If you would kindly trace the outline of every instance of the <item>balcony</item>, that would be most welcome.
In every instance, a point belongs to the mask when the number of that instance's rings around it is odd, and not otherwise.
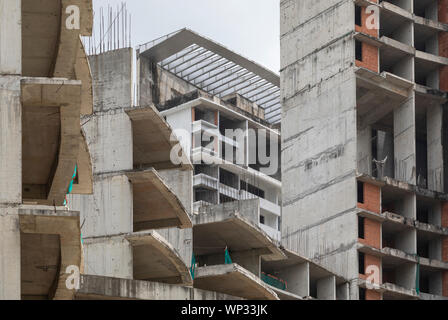
[[[270,237],[274,240],[280,242],[281,240],[281,232],[278,230],[272,227],[265,224],[260,223],[260,228]]]
[[[237,264],[230,264],[228,265],[222,265],[202,267],[196,269],[195,274],[194,287],[205,290],[216,291],[233,296],[240,297],[251,300],[279,300],[277,294],[265,283],[249,271],[245,269]]]
[[[199,174],[194,176],[193,181],[193,187],[200,187],[213,190],[218,190],[219,186],[219,184],[218,179],[212,177],[205,174]]]
[[[219,135],[219,131],[217,126],[211,123],[204,120],[198,120],[192,123],[192,133],[203,132],[213,136],[217,136]]]
[[[34,300],[39,299],[72,300],[74,292],[66,288],[66,281],[69,276],[65,271],[69,266],[78,266],[82,271],[82,251],[79,212],[65,211],[57,211],[51,207],[47,209],[40,207],[39,214],[35,214],[37,210],[35,206],[22,206],[19,210],[20,244],[21,276],[21,295],[24,300],[30,299]]]

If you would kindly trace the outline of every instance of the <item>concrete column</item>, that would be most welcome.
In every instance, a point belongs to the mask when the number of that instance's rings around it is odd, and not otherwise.
[[[244,252],[235,252],[231,254],[231,257],[233,262],[238,264],[244,268],[251,272],[258,277],[260,277],[261,273],[261,258],[258,252],[254,251],[255,252],[246,251]],[[224,258],[224,253],[223,256]]]
[[[349,287],[350,287],[349,283],[344,283],[344,284],[337,286],[336,291],[337,300],[349,300],[350,291]]]
[[[16,75],[20,75],[22,71],[21,69],[22,47],[21,20],[21,1],[15,0],[0,0],[0,74]]]
[[[309,264],[310,263],[306,262],[301,264],[281,270],[279,273],[279,277],[287,282],[288,286],[288,291],[299,296],[304,297],[310,296],[310,279]]]
[[[413,97],[394,111],[394,135],[395,179],[412,184],[416,185],[416,143],[415,136],[416,138],[415,119],[415,98],[413,93]]]
[[[371,126],[367,126],[362,129],[358,128],[357,139],[357,163],[358,161],[357,169],[359,173],[364,173],[372,176],[372,130]]]
[[[0,208],[0,300],[21,300],[21,288],[20,239],[18,209],[10,209]]]
[[[417,265],[415,264],[404,264],[402,265],[397,267],[396,270],[395,274],[396,282],[397,285],[410,290],[412,289],[416,289],[416,279]]]
[[[441,105],[435,105],[427,108],[427,145],[428,151],[427,153],[428,157],[427,161],[428,165],[428,189],[435,191],[444,192],[443,177],[443,157],[442,134],[442,130],[443,110]]]
[[[394,177],[394,143],[393,134],[389,132],[378,131],[377,140],[378,138],[377,145],[377,151],[378,155],[377,156],[379,161],[384,161],[387,156],[387,160],[383,169],[383,177]]]
[[[22,181],[21,177],[22,173],[21,160],[22,138],[22,114],[20,98],[21,91],[20,88],[20,78],[16,76],[0,76],[0,203],[15,204],[22,202]]]
[[[20,96],[20,77],[16,76],[4,76],[0,75],[0,300],[5,299],[18,300],[21,298],[20,237],[18,209],[12,207],[22,202],[22,170],[21,163],[22,129],[22,122]],[[4,10],[7,3],[11,3],[16,1],[2,1],[0,3],[0,8]],[[2,15],[3,11],[0,12],[0,26],[4,23]],[[2,34],[4,30],[0,28],[0,42],[2,41]],[[0,43],[0,51],[6,48]]]
[[[395,241],[396,249],[403,251],[409,254],[416,254],[417,252],[417,231],[414,229],[409,229],[411,230],[407,230],[403,231],[395,236]]]
[[[317,281],[317,298],[321,300],[336,300],[336,277],[334,276],[328,276],[330,277],[323,278]]]
[[[443,294],[443,285],[442,287],[443,281],[442,272],[438,272],[429,277],[429,290],[431,294],[442,296]]]

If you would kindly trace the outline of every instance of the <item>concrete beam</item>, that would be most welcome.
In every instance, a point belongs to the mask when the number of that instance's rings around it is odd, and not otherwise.
[[[80,288],[76,293],[75,300],[241,300],[239,298],[211,291],[205,291],[203,290],[162,283],[132,280],[89,275],[82,275]]]

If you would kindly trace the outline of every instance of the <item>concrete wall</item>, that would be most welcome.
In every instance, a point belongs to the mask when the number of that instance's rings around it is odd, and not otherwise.
[[[302,297],[306,297],[310,296],[310,275],[309,264],[310,263],[306,262],[301,264],[290,267],[283,269],[278,272],[278,277],[286,281],[288,285],[288,292],[295,294]]]
[[[439,105],[435,105],[427,109],[427,144],[428,148],[427,152],[428,158],[428,189],[435,191],[444,192],[443,176],[444,176],[443,154],[442,133],[443,107]]]
[[[133,194],[132,185],[128,178],[122,171],[133,169],[133,155],[132,122],[123,109],[132,107],[132,65],[133,53],[131,49],[121,49],[90,57],[94,82],[94,115],[89,119],[84,121],[84,129],[92,158],[94,177],[94,194],[89,196],[70,195],[68,201],[70,208],[81,212],[82,231],[84,240],[85,268],[87,274],[129,279],[133,279],[133,262],[132,245],[121,235],[133,232]],[[192,214],[192,171],[166,170],[159,172],[160,176],[179,198],[189,214]],[[158,231],[178,252],[187,266],[191,264],[193,240],[192,229],[182,230],[173,228]]]
[[[357,234],[357,217],[353,212],[356,207],[356,184],[355,173],[357,166],[356,81],[353,67],[355,60],[355,44],[351,35],[355,30],[354,15],[354,3],[350,1],[324,0],[291,0],[281,2],[281,92],[283,103],[282,137],[283,217],[283,244],[288,248],[320,262],[332,271],[351,279],[358,277],[356,252]]]
[[[20,97],[21,93],[20,82],[22,50],[21,17],[21,1],[11,0],[0,0],[0,300],[21,300],[21,256],[19,220],[17,205],[22,202],[22,169],[21,160],[22,138],[22,111]]]
[[[336,277],[334,276],[331,276],[317,280],[317,298],[321,300],[336,300]]]
[[[21,300],[21,260],[19,220],[18,209],[14,208],[0,208],[0,272],[0,300]]]
[[[22,72],[22,33],[21,22],[22,18],[21,5],[21,1],[13,0],[0,0],[0,75],[20,75]]]
[[[22,110],[20,97],[21,93],[20,82],[20,77],[14,76],[6,76],[0,75],[0,169],[0,204],[16,204],[22,202],[22,165],[21,161],[22,145]]]
[[[415,185],[417,181],[416,170],[416,142],[415,113],[415,94],[412,94],[411,98],[401,106],[394,111],[394,132],[395,174],[395,179]]]
[[[89,56],[89,61],[93,78],[94,102],[94,108],[96,112],[120,108],[127,108],[133,106],[133,57],[134,53],[132,47],[108,52],[100,55]]]

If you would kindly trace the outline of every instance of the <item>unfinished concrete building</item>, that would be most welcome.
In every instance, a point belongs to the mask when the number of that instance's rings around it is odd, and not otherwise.
[[[285,250],[280,246],[281,202],[280,164],[272,171],[265,171],[267,164],[257,156],[260,140],[274,140],[273,146],[279,148],[280,126],[279,76],[215,42],[187,29],[183,29],[141,46],[137,54],[138,68],[138,97],[140,105],[155,105],[174,130],[183,136],[180,140],[183,150],[194,166],[191,199],[193,203],[193,239],[192,254],[197,267],[194,273],[194,287],[250,299],[301,299],[305,298],[328,299],[348,299],[348,286],[345,280],[295,253]],[[264,134],[262,139],[250,139],[251,130],[257,134]],[[242,140],[233,135],[235,128],[243,133]],[[280,154],[269,149],[269,154],[278,158]],[[229,150],[233,152],[229,159]]]
[[[448,55],[446,50],[448,35],[448,0],[353,1],[349,0],[283,0],[281,4],[281,80],[283,109],[282,134],[283,215],[282,228],[283,245],[292,251],[305,256],[350,280],[350,298],[355,299],[443,299],[448,297],[448,211],[447,127]]]
[[[264,162],[256,158],[252,164],[249,154],[260,147],[247,141],[230,140],[221,130],[240,127],[247,138],[249,129],[266,129],[266,140],[280,139],[280,115],[279,76],[223,47],[188,30],[182,30],[154,42],[137,55],[138,67],[133,65],[134,51],[126,48],[86,57],[80,37],[91,35],[93,15],[91,0],[70,1],[0,0],[0,299],[175,299],[180,300],[229,299],[349,299],[349,286],[345,278],[280,245],[281,203],[279,172],[263,173]],[[166,119],[174,124],[170,110],[190,110],[184,129],[189,129],[190,146],[173,135],[173,130],[158,110],[166,110]],[[221,159],[228,145],[244,160],[242,164],[227,162],[215,166],[195,165],[196,155]],[[195,145],[196,133],[208,131],[211,124],[215,146]],[[209,90],[192,82],[193,76],[202,83],[223,91]],[[172,150],[180,146],[176,158],[173,162]],[[205,199],[197,190],[207,188]],[[76,22],[76,8],[79,8],[79,28]],[[138,87],[138,96],[134,97],[134,84]],[[133,81],[137,69],[138,82]],[[169,71],[172,62],[177,68]]]
[[[73,192],[83,194],[92,192],[90,157],[80,126],[80,116],[92,113],[92,98],[90,69],[80,37],[91,35],[93,21],[92,2],[88,0],[68,1],[0,0],[0,256],[0,299],[72,299],[75,293],[66,287],[67,267],[81,268],[82,253],[79,216],[78,212],[67,211],[64,207],[66,194],[69,190],[73,175],[77,172]],[[79,16],[73,22],[76,27],[65,23],[71,14],[70,5],[76,6]]]

